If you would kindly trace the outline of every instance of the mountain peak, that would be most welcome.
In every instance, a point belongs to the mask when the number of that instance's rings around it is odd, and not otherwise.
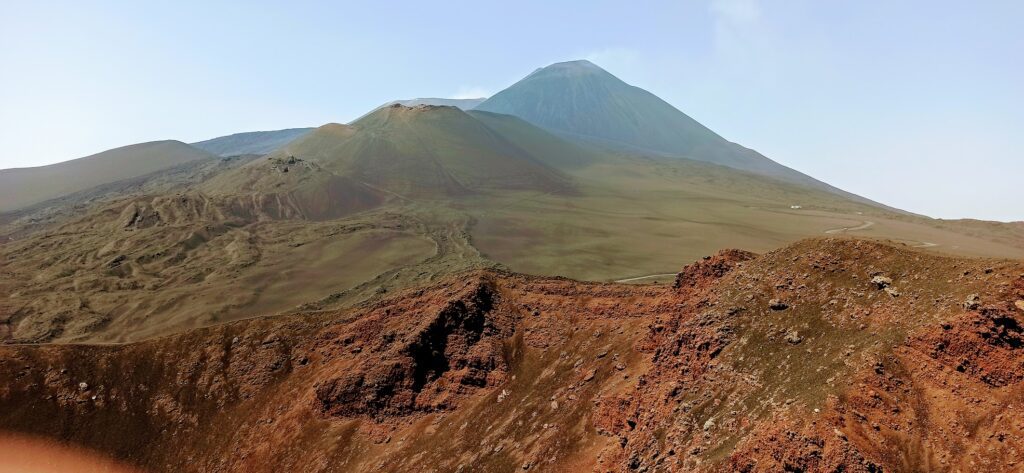
[[[386,123],[390,120],[413,121],[436,117],[446,117],[457,120],[461,118],[472,119],[459,107],[448,105],[422,104],[410,105],[399,102],[395,102],[380,107],[353,121],[352,125],[361,127],[376,126]]]
[[[429,105],[448,106],[458,108],[462,110],[470,110],[486,100],[486,98],[467,98],[463,99],[449,98],[426,97],[412,99],[394,100],[381,105],[353,121],[357,122],[381,110],[398,105],[409,107],[413,107],[423,105]]]
[[[518,82],[494,95],[474,109],[516,116],[530,123],[571,138],[599,144],[609,148],[655,155],[686,158],[712,163],[841,193],[836,189],[777,163],[754,151],[728,141],[650,92],[630,85],[586,59],[555,63],[537,70]]]
[[[590,61],[585,59],[580,59],[576,60],[566,61],[554,63],[545,68],[578,68],[604,70],[598,66]]]
[[[332,175],[408,198],[470,195],[480,191],[500,189],[566,193],[573,191],[571,184],[562,173],[544,162],[546,156],[536,156],[486,124],[455,106],[424,104],[411,106],[395,103],[382,107],[347,125],[333,123],[324,125],[269,155],[270,165],[263,159],[234,172],[234,176],[205,184],[228,194],[257,190],[268,193],[285,189],[295,194],[305,209],[315,209],[317,215],[332,215],[318,205],[325,202],[344,203],[333,199],[349,194],[335,192]],[[293,172],[284,175],[278,170],[287,167],[274,160],[289,161],[293,158],[316,168],[321,177]],[[524,136],[518,128],[515,136],[531,142],[543,142],[547,133],[532,126],[533,131]]]
[[[567,77],[575,77],[595,74],[614,77],[604,69],[589,61],[584,59],[570,61],[558,62],[536,70],[526,78],[539,77],[537,76],[550,77],[558,76]]]
[[[413,112],[418,111],[422,112],[427,111],[462,111],[457,107],[449,105],[431,104],[422,104],[408,105],[400,103],[395,103],[385,108],[397,112]]]

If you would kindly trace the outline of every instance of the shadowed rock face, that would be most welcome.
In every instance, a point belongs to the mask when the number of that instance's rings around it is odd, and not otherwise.
[[[1022,312],[1014,303],[1024,297],[1024,266],[1016,262],[953,259],[880,243],[851,240],[810,240],[760,256],[729,250],[685,267],[674,286],[583,283],[489,271],[464,274],[351,311],[323,312],[248,320],[128,345],[98,346],[53,345],[0,347],[0,429],[64,441],[153,471],[468,471],[959,471],[1014,471],[1024,450]],[[880,274],[902,293],[894,298],[872,281]],[[962,301],[976,294],[979,306],[965,310]],[[772,310],[770,300],[785,300],[786,310]]]
[[[485,283],[477,286],[469,297],[449,303],[434,316],[424,321],[404,340],[395,340],[392,334],[384,334],[385,345],[379,348],[386,353],[378,357],[363,358],[357,366],[340,377],[320,382],[315,388],[318,409],[327,416],[346,417],[367,416],[376,419],[451,408],[458,397],[471,394],[480,388],[495,385],[503,379],[508,370],[508,361],[502,355],[502,341],[513,332],[512,320],[490,313],[495,307],[496,292],[493,284]]]

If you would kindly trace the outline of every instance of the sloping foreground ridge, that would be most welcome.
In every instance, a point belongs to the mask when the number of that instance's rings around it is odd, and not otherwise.
[[[434,286],[410,290],[358,310],[248,320],[127,345],[103,346],[48,345],[0,347],[0,430],[63,440],[151,471],[803,471],[812,472],[1019,471],[1024,445],[1024,263],[1007,261],[954,259],[887,244],[846,239],[815,239],[760,256],[730,249],[683,268],[674,284],[643,286],[579,282],[490,271],[467,273]]]

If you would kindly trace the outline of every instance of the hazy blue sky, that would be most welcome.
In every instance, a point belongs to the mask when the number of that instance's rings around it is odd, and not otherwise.
[[[24,2],[0,1],[0,168],[48,164],[135,142],[172,138],[189,142],[236,132],[347,122],[384,101],[398,98],[475,96],[495,93],[538,67],[562,60],[587,58],[632,84],[648,89],[726,137],[836,186],[901,208],[934,216],[1024,220],[1024,1],[963,1],[681,0],[657,2],[592,1],[226,2]]]

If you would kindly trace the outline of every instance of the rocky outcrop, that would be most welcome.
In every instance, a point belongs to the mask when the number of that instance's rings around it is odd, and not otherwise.
[[[146,342],[111,346],[10,346],[0,348],[0,429],[63,440],[148,469],[183,471],[665,471],[746,472],[1019,471],[1023,437],[1024,316],[1015,304],[1024,297],[1024,264],[954,259],[878,243],[840,239],[808,241],[752,259],[745,253],[723,253],[686,267],[676,287],[593,283],[492,272],[467,273],[356,309],[246,320]],[[901,297],[890,297],[872,279],[882,272],[899,282]],[[980,306],[965,310],[962,301],[975,294]],[[789,303],[785,310],[772,310],[772,298]]]
[[[732,249],[726,249],[712,256],[706,256],[702,260],[686,266],[676,277],[673,286],[677,289],[689,289],[707,286],[710,282],[722,277],[742,262],[755,258],[756,254],[742,250]]]
[[[508,370],[508,362],[502,354],[503,341],[514,331],[514,322],[507,317],[491,316],[499,297],[492,283],[482,282],[463,298],[449,302],[432,316],[420,321],[405,334],[388,333],[380,340],[364,340],[369,345],[368,352],[338,377],[319,382],[315,387],[317,410],[325,415],[346,417],[365,416],[377,419],[452,408],[460,397],[468,396],[478,389],[495,386],[503,380]]]
[[[957,372],[976,379],[993,387],[1000,387],[1020,383],[1024,378],[1024,315],[1018,314],[1008,302],[1000,305],[987,306],[978,311],[971,311],[956,317],[944,324],[940,330],[933,330],[909,343],[910,347]]]

